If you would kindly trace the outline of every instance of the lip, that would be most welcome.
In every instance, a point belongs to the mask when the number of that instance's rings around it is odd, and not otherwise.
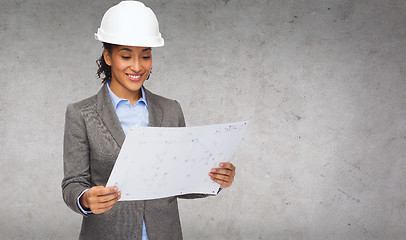
[[[137,82],[141,80],[143,75],[144,74],[132,74],[126,73],[127,78],[131,81],[133,82]],[[139,76],[139,78],[134,78],[130,77],[130,75],[133,76]]]

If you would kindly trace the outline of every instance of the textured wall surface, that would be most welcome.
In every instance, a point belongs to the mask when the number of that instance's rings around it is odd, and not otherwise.
[[[154,61],[153,73],[145,87],[159,94],[178,100],[182,105],[188,126],[250,120],[250,125],[233,161],[237,168],[237,176],[234,185],[217,196],[201,200],[181,200],[180,205],[184,239],[404,239],[406,230],[406,1],[397,0],[249,0],[198,1],[193,0],[157,1],[147,0],[146,5],[151,7],[158,16],[166,47],[153,49]],[[92,1],[18,0],[1,0],[0,15],[0,154],[0,239],[76,239],[80,228],[81,217],[66,207],[61,196],[63,127],[66,104],[94,95],[100,87],[100,81],[95,76],[96,66],[95,61],[101,54],[101,45],[93,37],[105,10],[117,2],[109,0]]]

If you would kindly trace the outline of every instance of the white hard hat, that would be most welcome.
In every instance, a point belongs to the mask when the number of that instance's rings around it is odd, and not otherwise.
[[[142,3],[137,1],[123,1],[107,10],[103,17],[100,27],[95,35],[96,40],[103,42],[120,45],[150,47],[159,47],[164,45],[164,40],[161,36],[157,19],[153,11]]]

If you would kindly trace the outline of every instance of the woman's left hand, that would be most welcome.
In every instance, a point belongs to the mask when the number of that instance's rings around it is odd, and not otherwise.
[[[222,162],[218,165],[222,168],[213,168],[209,174],[210,178],[215,182],[219,184],[220,184],[220,188],[226,188],[231,186],[234,180],[235,172],[236,167],[232,164],[227,162]]]

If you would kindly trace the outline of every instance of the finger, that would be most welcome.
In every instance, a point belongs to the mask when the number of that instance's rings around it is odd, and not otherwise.
[[[219,179],[218,179],[211,177],[212,180],[220,185],[221,188],[225,188],[230,187],[232,183]]]
[[[229,169],[213,168],[212,170],[211,168],[211,173],[216,174],[220,174],[230,176],[234,176],[234,175],[233,171],[229,170]]]
[[[101,196],[103,196],[116,193],[118,192],[118,188],[116,187],[107,187],[103,188],[100,192],[97,193]]]
[[[214,174],[210,173],[209,175],[211,175],[209,176],[215,179],[221,180],[226,182],[230,182],[233,178],[233,177],[226,175],[218,174]]]
[[[106,203],[117,199],[117,201],[120,196],[121,198],[121,192],[117,192],[115,193],[114,193],[106,195],[102,195],[97,197],[97,201],[100,203]]]
[[[90,209],[91,209],[93,213],[98,214],[104,212],[105,212],[113,207],[116,203],[121,197],[120,195],[118,198],[115,198],[110,201],[102,203],[98,202],[94,203],[91,204]]]
[[[117,201],[118,199],[114,199],[108,202],[102,203],[98,203],[94,205],[94,209],[106,209],[111,207],[114,206],[114,205]]]
[[[91,189],[92,191],[92,195],[102,196],[104,195],[108,195],[114,193],[115,193],[119,190],[118,189],[117,187],[110,187],[96,186]]]
[[[112,201],[117,201],[121,196],[121,192],[117,192],[117,193],[105,195],[101,195],[93,196],[89,198],[89,204],[94,205],[92,206],[99,204],[108,203]]]
[[[106,212],[111,209],[114,205],[115,204],[111,205],[105,208],[100,208],[102,207],[98,208],[92,209],[92,212],[95,214],[100,214]]]
[[[220,162],[219,165],[222,169],[223,168],[228,169],[233,171],[234,169],[235,171],[235,167],[232,163],[226,162]]]

